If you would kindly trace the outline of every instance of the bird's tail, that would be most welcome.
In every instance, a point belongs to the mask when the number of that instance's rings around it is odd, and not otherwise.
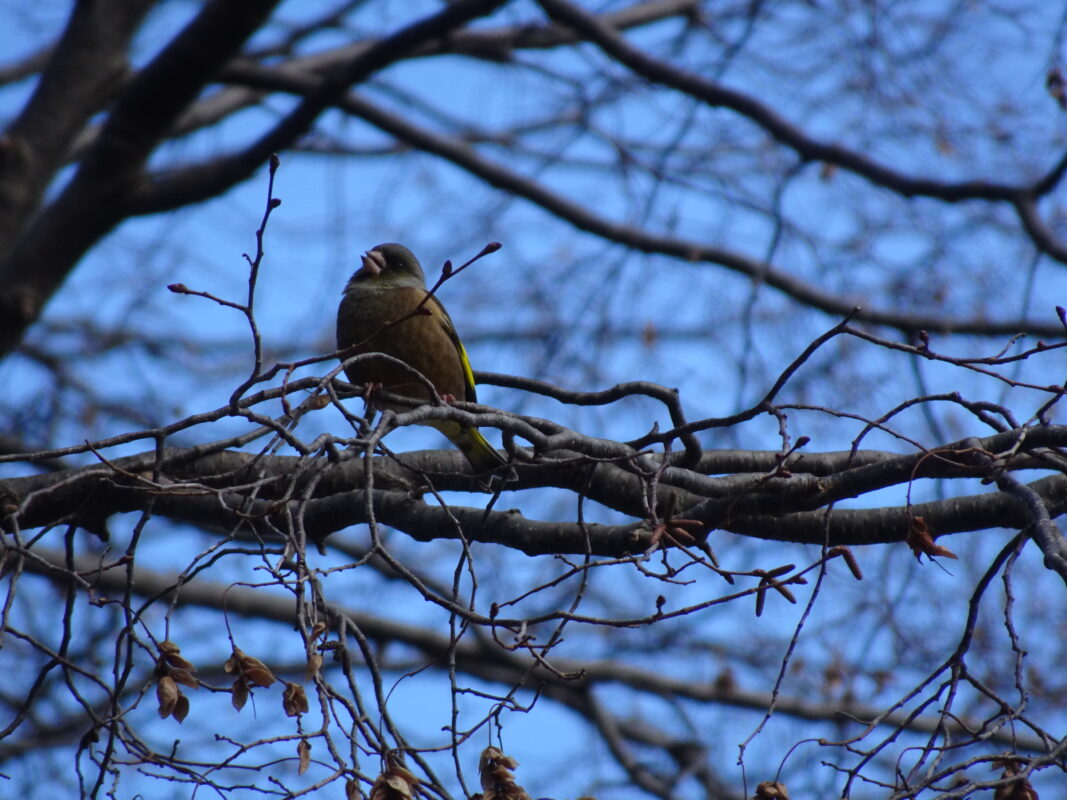
[[[507,461],[485,438],[477,428],[465,427],[450,421],[434,421],[433,426],[442,432],[466,457],[475,473],[488,479],[488,487],[497,488],[505,482],[514,477],[514,473],[508,465]]]

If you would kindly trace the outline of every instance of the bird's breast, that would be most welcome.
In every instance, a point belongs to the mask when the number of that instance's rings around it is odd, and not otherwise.
[[[467,395],[464,373],[458,350],[432,299],[424,304],[425,289],[397,288],[388,290],[350,291],[345,293],[338,312],[337,329],[338,349],[350,348],[353,355],[382,353],[404,363],[400,364],[388,359],[368,357],[346,366],[346,374],[352,383],[379,383],[383,389],[424,402],[432,400],[431,394],[407,365],[429,380],[439,394],[465,399]]]

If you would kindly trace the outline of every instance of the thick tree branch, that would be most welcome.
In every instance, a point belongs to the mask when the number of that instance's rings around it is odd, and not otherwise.
[[[143,164],[180,115],[218,70],[262,24],[278,0],[216,0],[205,5],[192,21],[128,85],[110,113],[99,138],[82,161],[70,182],[50,205],[41,212],[0,263],[0,305],[18,312],[0,315],[0,356],[17,344],[26,328],[36,319],[44,305],[87,249],[115,226],[124,216],[124,201],[140,177]]]
[[[564,553],[617,557],[642,553],[658,543],[649,520],[614,526],[531,520],[513,512],[431,504],[412,494],[424,469],[439,489],[469,488],[473,478],[463,475],[460,454],[448,451],[401,455],[398,462],[374,460],[378,484],[412,487],[407,491],[375,489],[369,496],[350,487],[364,485],[360,460],[335,465],[316,460],[212,453],[201,462],[178,449],[119,459],[112,464],[0,482],[12,513],[5,526],[25,529],[71,522],[96,529],[112,514],[141,510],[225,532],[247,525],[265,537],[288,529],[292,517],[299,517],[308,536],[318,541],[345,527],[376,520],[421,541],[456,538],[503,545],[530,555]],[[996,527],[1025,528],[1034,520],[1025,505],[1008,492],[992,492],[895,507],[825,511],[838,501],[926,477],[986,477],[1012,466],[1011,458],[993,467],[982,463],[991,454],[1006,452],[1020,439],[1016,430],[981,439],[964,440],[930,452],[877,460],[827,476],[803,476],[803,460],[798,458],[789,476],[756,475],[707,478],[675,466],[662,473],[660,499],[673,492],[682,517],[701,521],[706,531],[717,529],[765,539],[817,544],[854,545],[905,541],[914,516],[922,516],[938,535]],[[519,464],[516,487],[550,485],[586,493],[594,500],[641,518],[645,485],[637,474],[610,464],[591,465],[576,451],[559,463]],[[1067,476],[1054,475],[1029,483],[1027,491],[1040,498],[1052,517],[1067,509]],[[1033,466],[1042,446],[1063,443],[1067,430],[1061,426],[1027,429],[1024,465]],[[310,499],[288,500],[282,507],[273,497],[302,495],[302,483],[314,479],[316,492]],[[134,477],[144,471],[158,471],[168,479],[161,484]],[[246,492],[255,487],[255,500]]]
[[[46,188],[65,159],[77,134],[88,119],[100,110],[118,88],[127,71],[127,49],[138,25],[156,0],[104,0],[100,2],[75,4],[65,30],[56,45],[45,54],[37,54],[29,60],[31,64],[44,59],[44,69],[31,96],[7,129],[0,144],[0,253],[7,252],[30,216],[35,211]],[[17,313],[19,299],[0,293],[0,316]],[[0,272],[0,278],[11,279],[10,273]]]
[[[154,213],[181,206],[219,194],[248,177],[273,153],[286,149],[310,129],[313,122],[323,111],[332,106],[346,89],[387,66],[411,54],[429,41],[445,37],[455,29],[476,18],[490,13],[508,0],[460,0],[432,16],[414,23],[375,43],[355,57],[317,80],[313,90],[273,128],[243,150],[203,164],[186,167],[175,173],[159,177],[127,198],[126,214]]]
[[[573,44],[578,40],[573,29],[555,24],[532,21],[509,26],[454,30],[448,37],[425,42],[408,53],[408,59],[439,55],[462,55],[494,61],[510,61],[518,51],[552,49]],[[172,129],[170,138],[175,139],[221,122],[236,112],[259,104],[267,93],[240,87],[227,87],[200,99],[188,108]],[[614,11],[605,12],[601,18],[610,27],[624,30],[676,17],[687,17],[697,12],[700,0],[648,0]],[[380,40],[365,40],[305,55],[293,56],[282,62],[286,68],[326,77],[362,56]],[[279,54],[274,47],[264,52],[252,52],[233,63],[265,63]],[[87,149],[99,136],[99,127],[84,131],[75,146],[76,151]]]

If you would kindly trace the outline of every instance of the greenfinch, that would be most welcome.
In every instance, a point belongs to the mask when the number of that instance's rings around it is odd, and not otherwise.
[[[394,243],[383,243],[366,252],[361,259],[362,267],[353,274],[346,285],[337,315],[337,344],[345,359],[362,354],[383,354],[392,358],[371,357],[353,362],[344,368],[351,383],[380,385],[382,390],[424,403],[431,403],[434,397],[419,375],[428,380],[441,398],[476,402],[474,378],[467,354],[448,314],[438,299],[428,293],[422,268],[414,254],[405,246]],[[466,456],[476,474],[497,473],[507,463],[477,429],[446,420],[427,422],[441,432]],[[376,401],[377,407],[403,411],[409,407]]]

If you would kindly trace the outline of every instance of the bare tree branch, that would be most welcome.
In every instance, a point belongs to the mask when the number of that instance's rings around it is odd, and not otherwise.
[[[489,637],[472,638],[457,642],[431,628],[401,622],[354,607],[328,607],[332,626],[344,620],[381,646],[394,642],[416,648],[426,660],[434,661],[444,652],[454,652],[456,666],[469,675],[505,685],[530,682],[540,685],[543,692],[577,711],[585,711],[588,692],[598,686],[622,685],[653,696],[669,696],[763,712],[771,702],[770,692],[748,690],[724,681],[702,683],[612,661],[586,661],[553,657],[550,671],[524,655],[506,650]],[[203,607],[253,619],[265,619],[285,625],[293,624],[293,601],[248,588],[198,579],[192,581],[139,566],[128,575],[124,569],[103,569],[94,559],[78,558],[71,567],[80,579],[102,594],[122,593],[131,585],[139,597],[177,597],[186,605]],[[850,699],[838,703],[795,697],[779,697],[776,702],[777,713],[810,721],[838,721],[845,725],[876,720],[878,725],[919,732],[933,732],[943,724],[937,717],[911,717],[903,713],[885,715],[881,709]],[[61,580],[70,580],[72,572],[61,553],[39,548],[26,570]],[[991,732],[990,742],[1035,753],[1048,751],[1047,739],[1001,728]],[[979,721],[961,720],[952,723],[961,733],[981,727]]]
[[[176,119],[220,68],[268,16],[275,3],[255,0],[217,0],[204,6],[191,23],[127,86],[109,114],[100,137],[82,161],[74,177],[47,209],[40,213],[16,243],[5,248],[5,256],[0,263],[0,283],[4,286],[0,307],[10,311],[0,316],[0,354],[11,350],[85,251],[123,218],[123,199],[140,178],[142,166]],[[132,11],[124,15],[127,35],[147,6],[119,3]],[[53,159],[62,155],[74,131],[69,125],[64,136],[53,149]],[[97,101],[82,110],[82,119],[96,109]],[[101,21],[110,24],[112,16],[101,7]],[[74,64],[71,69],[86,69],[86,64]],[[53,56],[62,64],[65,55]]]

